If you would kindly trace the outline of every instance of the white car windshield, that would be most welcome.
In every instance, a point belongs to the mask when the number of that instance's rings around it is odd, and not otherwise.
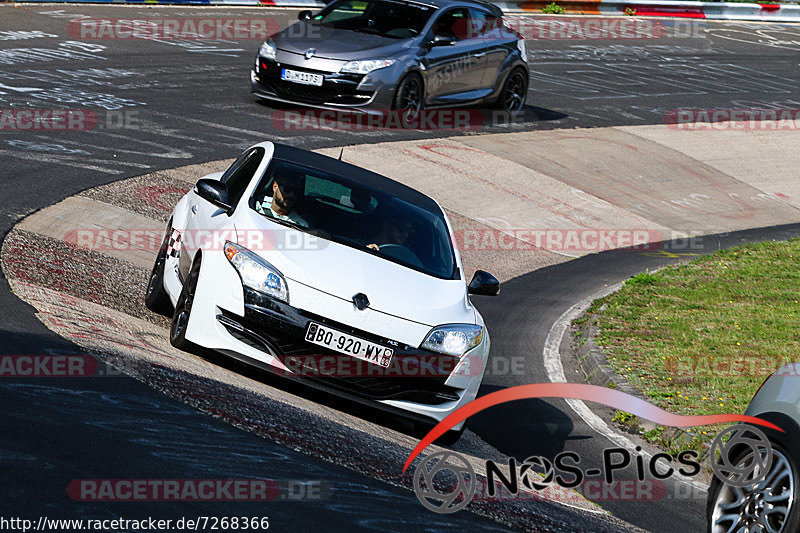
[[[439,278],[456,279],[458,274],[449,232],[443,213],[433,202],[427,199],[435,207],[415,205],[407,198],[402,198],[345,177],[290,162],[274,159],[259,182],[250,201],[250,208],[273,221],[349,246]]]

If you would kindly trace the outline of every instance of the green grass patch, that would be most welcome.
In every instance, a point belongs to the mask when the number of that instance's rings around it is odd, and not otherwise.
[[[561,6],[555,2],[551,2],[542,8],[542,13],[547,14],[565,14],[566,10]]]
[[[620,410],[616,410],[612,420],[615,422],[622,424],[629,425],[633,424],[635,421],[635,417],[633,414]]]
[[[686,264],[639,274],[627,281],[619,291],[595,302],[587,315],[596,320],[600,333],[596,341],[602,347],[615,370],[648,396],[653,403],[671,412],[683,414],[742,413],[764,378],[785,362],[800,362],[800,238],[785,242],[770,242],[741,246],[698,258]]]

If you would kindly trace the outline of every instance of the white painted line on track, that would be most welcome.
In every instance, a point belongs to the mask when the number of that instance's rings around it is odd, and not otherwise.
[[[582,314],[595,299],[604,297],[620,288],[623,283],[619,283],[606,287],[587,298],[581,300],[569,308],[556,320],[548,331],[543,350],[543,362],[548,378],[552,382],[566,383],[567,381],[560,354],[560,346],[571,322]],[[581,400],[571,399],[564,400],[576,414],[593,430],[604,437],[617,446],[629,449],[634,449],[637,445],[627,437],[611,428]],[[708,485],[676,473],[674,478],[701,491],[707,490]],[[643,449],[642,454],[649,458],[653,455]]]

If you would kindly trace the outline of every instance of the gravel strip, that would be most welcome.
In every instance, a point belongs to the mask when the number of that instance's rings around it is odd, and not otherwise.
[[[78,195],[114,205],[147,217],[166,222],[177,202],[199,178],[210,173],[224,171],[233,160],[227,159],[196,165],[191,165],[144,175],[108,184],[83,191]]]
[[[180,198],[191,188],[184,180],[179,180],[161,173],[154,173],[116,182],[81,192],[79,195],[97,201],[107,203],[156,220],[167,221],[173,208]]]
[[[42,286],[105,306],[167,328],[171,322],[168,318],[151,312],[144,305],[144,293],[150,271],[136,266],[130,263],[98,252],[77,248],[58,240],[22,230],[12,230],[5,239],[2,252],[3,271],[7,277]]]

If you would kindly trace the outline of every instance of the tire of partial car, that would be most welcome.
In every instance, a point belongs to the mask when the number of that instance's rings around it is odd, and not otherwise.
[[[397,87],[392,106],[394,110],[399,111],[404,124],[410,124],[418,121],[418,117],[422,113],[424,106],[424,90],[422,78],[417,73],[408,73],[400,82]]]
[[[779,533],[792,533],[800,531],[800,488],[798,484],[798,469],[795,461],[783,446],[772,441],[772,448],[779,453],[774,455],[771,469],[767,476],[773,474],[775,468],[780,468],[779,454],[786,458],[791,476],[791,483],[793,487],[792,502],[788,514],[779,530]],[[728,531],[730,526],[714,529],[714,512],[720,498],[725,498],[729,496],[726,492],[732,490],[715,475],[708,490],[707,509],[708,529],[709,533],[717,533],[717,531]],[[755,492],[742,489],[745,497]],[[743,457],[747,450],[737,457],[737,461]],[[729,513],[738,513],[737,509],[731,509]],[[751,531],[763,531],[758,528]]]
[[[164,287],[163,282],[165,264],[167,253],[167,247],[171,232],[171,220],[167,227],[167,231],[158,253],[148,281],[148,285],[146,290],[145,303],[146,307],[152,311],[164,315],[168,315],[172,314],[172,305],[169,296]]]
[[[499,96],[496,102],[497,107],[508,113],[515,113],[521,111],[525,103],[528,86],[528,80],[522,68],[515,68],[509,74],[504,83]]]
[[[196,348],[195,344],[187,340],[185,336],[190,316],[199,276],[201,258],[199,256],[194,262],[186,279],[176,304],[170,329],[170,342],[172,346],[184,351],[192,351]]]

